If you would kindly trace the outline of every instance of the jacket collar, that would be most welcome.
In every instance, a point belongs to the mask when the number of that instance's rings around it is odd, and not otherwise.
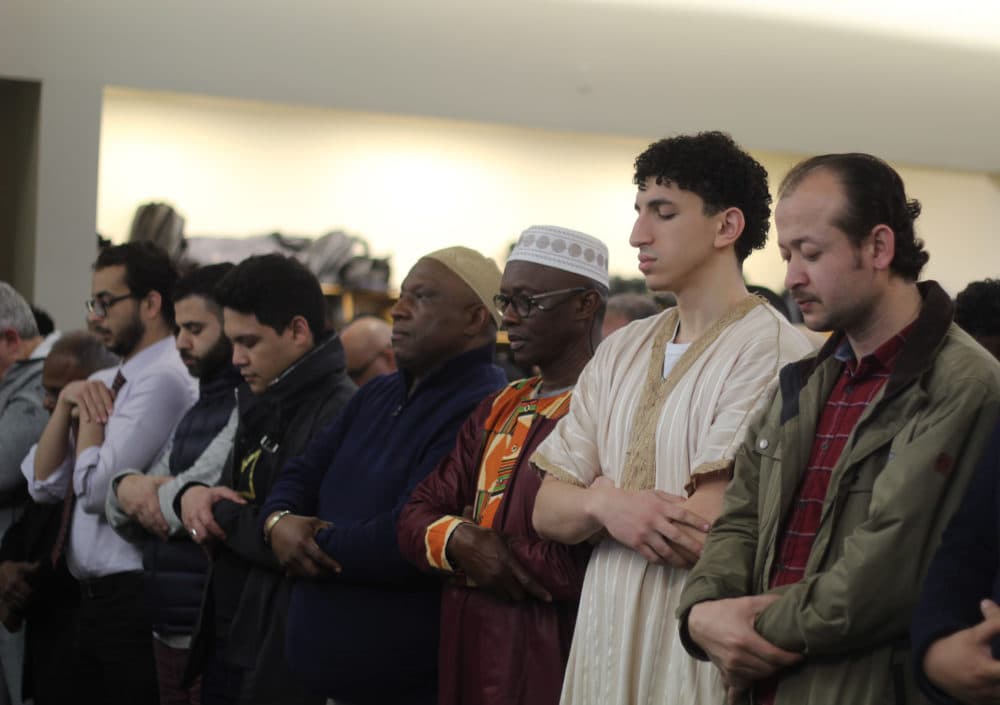
[[[495,346],[492,342],[483,346],[467,351],[445,361],[435,370],[431,372],[413,389],[414,376],[407,370],[401,368],[397,374],[397,385],[401,395],[405,399],[404,403],[408,402],[410,398],[427,390],[442,386],[451,386],[454,382],[456,376],[463,376],[466,370],[494,363]]]
[[[333,375],[345,374],[345,357],[340,339],[334,332],[318,341],[315,347],[284,370],[261,395],[262,399],[274,403],[282,403],[288,399],[296,396],[306,389],[315,386],[320,380]]]
[[[923,374],[933,363],[938,350],[943,343],[953,318],[954,306],[951,299],[936,281],[928,280],[917,284],[923,302],[885,388],[884,398],[888,398]],[[785,367],[780,376],[783,401],[782,422],[798,413],[798,393],[815,370],[831,358],[846,340],[843,331],[835,331],[816,354]]]
[[[304,392],[321,387],[331,376],[345,375],[344,352],[339,338],[335,333],[324,338],[309,352],[291,365],[276,378],[266,390],[258,395],[253,393],[244,385],[237,386],[237,401],[241,422],[253,429],[261,425],[282,426],[284,416],[281,412]]]
[[[206,379],[199,379],[199,399],[205,398],[219,394],[228,392],[240,386],[243,381],[238,369],[230,364],[225,364],[214,374],[210,377]]]

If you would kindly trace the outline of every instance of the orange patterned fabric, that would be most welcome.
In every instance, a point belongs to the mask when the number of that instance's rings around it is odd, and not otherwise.
[[[433,523],[426,529],[425,543],[427,551],[426,556],[429,564],[437,569],[450,572],[454,570],[447,559],[446,552],[447,543],[454,530],[466,520],[460,517],[445,515]]]
[[[481,452],[476,495],[471,517],[443,516],[428,527],[425,536],[426,557],[430,565],[440,570],[454,571],[446,556],[447,542],[454,530],[463,522],[470,521],[485,527],[491,527],[509,482],[516,468],[533,422],[538,415],[557,420],[568,412],[572,389],[550,397],[536,397],[542,382],[541,376],[513,382],[497,395],[484,426],[484,444]]]
[[[532,424],[536,415],[559,420],[568,411],[571,394],[571,389],[556,396],[537,398],[536,394],[542,382],[541,377],[533,377],[510,385],[498,395],[485,425],[485,437],[478,477],[476,500],[473,509],[473,522],[485,527],[491,527],[509,481],[516,467]]]

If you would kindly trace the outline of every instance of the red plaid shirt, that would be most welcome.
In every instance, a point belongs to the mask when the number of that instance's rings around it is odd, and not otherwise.
[[[818,423],[807,467],[801,479],[797,496],[779,538],[778,554],[770,578],[770,588],[796,583],[802,579],[820,522],[823,506],[827,496],[832,471],[843,451],[850,435],[863,413],[888,380],[910,330],[912,323],[859,362],[854,357],[846,340],[834,355],[845,362],[842,373],[830,393]],[[778,679],[772,678],[758,683],[756,701],[762,705],[773,705]]]

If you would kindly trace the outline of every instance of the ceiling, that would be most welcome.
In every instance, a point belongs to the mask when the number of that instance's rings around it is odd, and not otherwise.
[[[554,129],[652,137],[701,129],[725,129],[749,148],[800,153],[853,150],[872,151],[898,163],[1000,173],[1000,1],[954,0],[948,3],[840,0],[836,3],[781,0],[706,0],[684,3],[667,0],[394,0],[370,1],[176,0],[166,3],[107,0],[73,3],[50,0],[0,0],[0,76],[85,81],[150,89],[485,121]]]

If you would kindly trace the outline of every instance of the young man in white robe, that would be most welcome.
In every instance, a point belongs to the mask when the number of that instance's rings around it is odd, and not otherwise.
[[[587,541],[597,543],[588,567],[561,702],[619,704],[654,702],[663,705],[716,705],[725,699],[725,688],[711,665],[689,658],[680,642],[674,613],[688,570],[697,559],[712,522],[718,517],[737,449],[751,417],[764,406],[776,384],[779,368],[811,352],[811,345],[774,309],[745,289],[741,262],[766,243],[771,202],[765,169],[723,133],[711,132],[654,142],[636,161],[636,219],[629,243],[638,249],[638,266],[652,291],[672,291],[678,303],[658,316],[634,322],[605,339],[580,377],[569,413],[531,458],[547,475],[536,500],[532,523],[543,537],[571,544]]]

